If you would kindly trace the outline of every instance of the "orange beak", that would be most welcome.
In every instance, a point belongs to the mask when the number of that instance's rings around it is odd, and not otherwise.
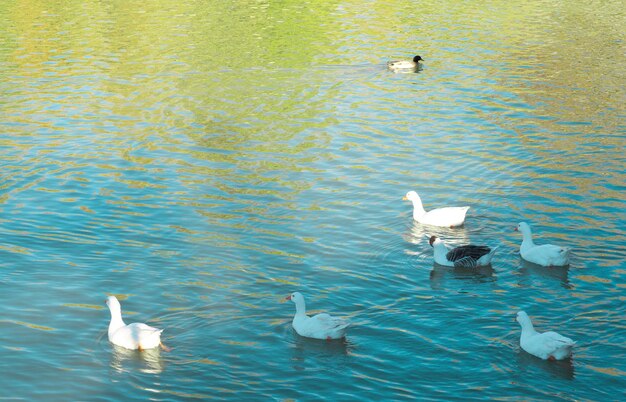
[[[404,197],[403,195],[402,200],[406,200],[405,201],[409,199],[405,196]]]
[[[289,295],[284,299],[287,300],[291,300],[291,295]]]

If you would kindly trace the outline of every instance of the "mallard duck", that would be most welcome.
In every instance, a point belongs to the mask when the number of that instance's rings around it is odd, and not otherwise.
[[[539,333],[535,331],[532,323],[527,313],[523,311],[519,311],[516,318],[522,329],[520,339],[520,345],[523,350],[531,354],[544,360],[561,360],[570,357],[575,343],[572,339],[562,336],[554,331]]]
[[[464,224],[467,210],[471,207],[467,206],[459,207],[445,207],[436,209],[426,212],[423,207],[420,196],[414,191],[409,191],[402,199],[412,201],[413,207],[413,216],[414,220],[420,223],[434,226],[449,227],[460,226]]]
[[[515,230],[521,232],[523,236],[523,240],[520,247],[520,254],[523,259],[542,266],[565,266],[569,264],[570,253],[570,249],[568,248],[550,244],[537,245],[533,243],[531,228],[526,222],[520,222]]]
[[[111,314],[111,320],[108,329],[108,338],[110,342],[123,348],[135,350],[135,349],[142,350],[155,348],[161,346],[166,350],[169,350],[161,342],[160,337],[163,330],[155,328],[143,323],[133,323],[126,325],[122,319],[121,306],[118,300],[115,296],[109,296],[106,301]]]
[[[387,61],[387,67],[392,70],[404,70],[415,69],[419,67],[419,61],[425,61],[418,54],[411,60],[403,60]]]
[[[334,339],[339,339],[345,337],[346,330],[350,324],[348,321],[338,318],[333,317],[325,313],[321,313],[310,317],[306,315],[306,307],[304,297],[300,292],[295,292],[286,297],[286,300],[290,300],[295,303],[296,309],[296,313],[293,319],[292,325],[295,331],[300,335],[304,337],[329,340]]]
[[[474,268],[489,265],[495,252],[498,247],[492,249],[486,246],[468,245],[461,246],[449,249],[441,239],[436,236],[431,236],[428,243],[433,247],[434,259],[437,264],[447,266],[458,268]]]

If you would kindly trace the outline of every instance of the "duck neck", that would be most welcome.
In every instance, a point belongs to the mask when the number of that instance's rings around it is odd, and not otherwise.
[[[535,246],[532,238],[532,232],[529,230],[531,229],[527,229],[522,232],[523,239],[522,241],[521,248],[531,247]]]
[[[305,302],[302,298],[301,300],[297,300],[295,304],[296,306],[296,312],[295,317],[305,317],[306,315],[306,307]]]
[[[413,206],[413,216],[416,220],[424,215],[426,212],[423,207],[421,200],[418,195],[418,197],[413,198],[411,199]]]
[[[125,325],[121,315],[121,311],[117,310],[111,310],[111,318],[108,330],[109,335],[113,333]]]
[[[521,333],[521,337],[522,339],[526,337],[530,336],[536,333],[536,332],[532,323],[530,320],[521,323],[522,330]]]
[[[449,263],[446,256],[448,252],[448,250],[445,245],[444,243],[440,241],[434,244],[433,245],[434,255],[434,259],[437,264],[444,265],[449,265]]]

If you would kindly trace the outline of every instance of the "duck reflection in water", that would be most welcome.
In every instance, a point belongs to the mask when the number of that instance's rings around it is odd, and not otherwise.
[[[161,357],[161,352],[160,348],[154,348],[141,351],[128,349],[115,345],[111,345],[113,349],[110,366],[119,373],[139,371],[144,373],[153,374],[157,374],[162,372],[164,367],[163,361]]]
[[[410,224],[407,228],[403,235],[403,239],[407,242],[416,245],[423,245],[426,240],[427,243],[433,233],[433,226],[424,225],[413,220],[412,219]],[[468,230],[463,226],[461,227],[450,228],[442,227],[436,228],[437,235],[450,241],[457,244],[469,244]]]
[[[572,289],[573,287],[570,283],[568,278],[569,270],[569,266],[550,267],[546,267],[529,262],[520,258],[521,266],[519,270],[523,277],[524,278],[520,281],[520,285],[526,287],[531,286],[527,282],[529,277],[533,277],[546,278],[550,280],[555,280],[560,282],[562,287],[568,289]]]
[[[451,285],[446,283],[451,280],[458,281],[453,283],[457,283],[459,281],[481,283],[494,281],[496,277],[493,276],[495,272],[491,264],[473,268],[458,268],[445,266],[435,263],[430,273],[430,282],[432,290],[440,290],[445,289]]]
[[[563,360],[554,361],[548,360],[543,360],[532,355],[526,352],[520,348],[520,349],[517,355],[517,361],[519,368],[519,372],[527,372],[532,370],[537,371],[533,368],[538,368],[548,373],[554,377],[569,380],[573,380],[575,376],[575,372],[573,360],[571,357]],[[536,374],[534,373],[526,373],[529,374]]]
[[[294,332],[294,344],[292,350],[292,356],[291,360],[294,369],[299,370],[306,370],[306,360],[324,361],[327,364],[338,364],[343,365],[349,358],[350,351],[355,347],[347,338],[332,340],[321,340],[303,337]]]

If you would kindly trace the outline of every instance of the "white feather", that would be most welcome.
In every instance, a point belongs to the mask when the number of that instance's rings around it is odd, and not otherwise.
[[[543,333],[536,332],[528,315],[523,310],[517,313],[517,320],[520,324],[522,328],[520,339],[520,345],[523,350],[535,356],[545,360],[550,359],[561,360],[571,356],[572,349],[575,344],[573,340],[551,331]]]
[[[115,296],[109,296],[106,303],[110,309],[111,315],[111,319],[108,330],[108,338],[111,343],[129,349],[150,349],[158,347],[161,343],[160,337],[163,330],[155,328],[143,323],[133,323],[126,325],[122,319],[121,310],[121,305]]]
[[[311,317],[306,315],[306,307],[304,297],[299,292],[295,292],[286,298],[292,301],[296,304],[296,313],[293,319],[292,325],[295,331],[301,336],[318,339],[339,339],[345,337],[346,330],[351,324],[347,321],[339,318],[333,317],[326,313],[321,313]]]
[[[464,224],[464,223],[469,206],[457,207],[446,207],[425,211],[420,196],[414,191],[410,191],[402,198],[405,200],[410,200],[413,205],[413,216],[414,220],[420,223],[434,226],[449,227],[460,226]]]
[[[550,244],[536,245],[533,241],[532,236],[532,232],[529,225],[525,221],[518,224],[517,230],[521,232],[523,236],[523,240],[520,246],[520,254],[523,259],[532,263],[544,266],[565,266],[569,264],[570,254],[570,249],[568,248]]]

